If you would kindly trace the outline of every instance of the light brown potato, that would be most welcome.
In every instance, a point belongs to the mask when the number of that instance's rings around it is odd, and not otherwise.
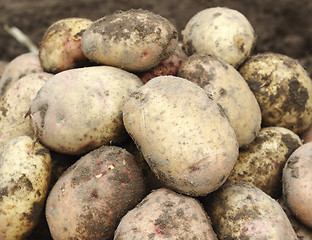
[[[250,57],[240,68],[239,71],[248,84],[250,88],[255,95],[260,106],[262,115],[262,122],[263,126],[278,126],[287,128],[298,134],[299,134],[306,130],[312,123],[312,82],[309,76],[302,66],[300,65],[298,61],[287,56],[275,53],[261,53]]]
[[[39,50],[39,54],[40,62],[43,68],[46,72],[57,73],[66,70],[70,69],[84,66],[89,64],[81,49],[81,41],[82,35],[85,30],[92,22],[91,20],[84,18],[66,18],[57,21],[50,26],[45,32],[40,43]]]
[[[216,101],[209,97],[204,89],[185,79],[172,76],[161,76],[152,79],[135,91],[125,103],[123,109],[123,121],[126,129],[138,147],[154,173],[170,188],[182,193],[193,196],[203,196],[219,188],[225,181],[237,160],[238,152],[238,145],[234,130]]]
[[[311,155],[312,149],[312,141],[303,145],[294,151],[288,159],[283,171],[283,194],[285,198],[286,204],[295,216],[304,224],[309,228],[312,228],[312,166],[312,159]]]
[[[219,239],[230,239],[234,240],[249,239],[273,239],[296,240],[297,237],[288,218],[282,208],[277,201],[259,189],[244,182],[237,182],[230,184],[225,184],[210,196],[210,199],[205,200],[204,206],[211,219],[213,227],[218,236]]]
[[[7,89],[13,84],[21,78],[28,74],[33,73],[40,72],[44,72],[43,68],[42,68],[40,63],[38,54],[37,53],[29,52],[30,53],[25,53],[18,56],[11,61],[9,63],[6,67],[1,77],[0,82],[0,96],[2,96]]]
[[[78,68],[64,71],[53,76],[40,90],[31,105],[29,114],[33,128],[41,142],[52,150],[64,154],[79,155],[84,154],[102,145],[112,142],[118,143],[123,141],[127,136],[122,120],[122,108],[123,104],[130,94],[143,85],[140,79],[135,75],[118,68],[107,66]]]
[[[251,53],[256,41],[254,30],[250,23],[243,14],[236,10],[223,7],[211,7],[203,10],[194,15],[189,21],[182,32],[184,47],[189,55],[196,53],[203,54],[211,54],[216,56],[235,67],[238,68]]]
[[[173,52],[177,46],[178,42],[178,34],[173,24],[163,17],[149,11],[140,9],[133,9],[126,11],[116,11],[114,14],[105,16],[92,23],[83,34],[82,39],[82,50],[86,57],[95,62],[106,65],[110,65],[122,68],[129,71],[146,71],[158,65],[163,60],[169,57]]]
[[[121,220],[115,232],[114,240],[126,240],[165,239],[186,239],[209,240],[218,240],[212,228],[210,220],[201,205],[196,199],[182,195],[170,190],[162,188],[152,192],[147,196],[133,209],[126,214]]]
[[[135,161],[132,155],[124,149],[113,146],[103,146],[90,152],[82,157],[65,172],[58,180],[49,194],[46,205],[46,216],[53,240],[72,239],[95,239],[108,240],[113,238],[114,231],[117,227],[120,220],[126,213],[137,205],[144,197],[146,193],[142,174]]]
[[[261,129],[259,134],[253,142],[245,149],[240,149],[238,160],[227,180],[229,182],[234,182],[243,181],[255,186],[274,198],[279,198],[282,193],[282,172],[288,158],[296,149],[302,145],[302,143],[298,135],[297,135],[288,129],[280,127],[267,127]]]
[[[54,75],[44,72],[34,73],[28,74],[20,79],[10,86],[4,94],[0,101],[0,146],[15,137],[24,135],[27,136],[33,136],[34,132],[30,122],[27,117],[26,119],[27,113],[34,98],[36,97],[37,93],[47,80]]]
[[[240,147],[245,146],[251,143],[259,133],[261,126],[261,111],[258,103],[253,93],[244,79],[234,67],[220,59],[212,55],[194,54],[184,61],[180,67],[178,72],[178,76],[194,82],[205,90],[221,105],[231,124],[234,130]]]
[[[48,148],[43,147],[40,143],[33,141],[29,136],[19,136],[9,141],[0,148],[0,220],[0,239],[25,239],[38,223],[40,214],[43,209],[48,190],[51,173],[51,159]]]

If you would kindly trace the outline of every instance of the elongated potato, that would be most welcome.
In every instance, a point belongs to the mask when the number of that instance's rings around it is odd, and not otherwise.
[[[259,133],[261,126],[261,111],[258,103],[253,93],[244,79],[234,67],[220,59],[212,55],[194,54],[184,61],[180,67],[178,72],[178,76],[189,80],[197,84],[211,94],[214,99],[221,105],[231,124],[234,130],[240,147],[246,146],[252,142]]]
[[[209,219],[201,204],[193,198],[178,194],[173,191],[164,188],[160,188],[152,192],[147,196],[132,210],[127,213],[121,220],[115,232],[114,240],[126,240],[165,239],[183,239],[212,240],[218,240],[213,230]]]
[[[65,172],[58,180],[49,194],[46,205],[46,216],[53,240],[78,239],[109,240],[113,238],[114,231],[117,227],[120,220],[124,215],[142,200],[145,195],[145,185],[142,174],[135,161],[132,155],[124,149],[113,146],[103,146],[90,152],[82,157]]]
[[[0,148],[0,223],[0,239],[24,239],[34,228],[38,222],[40,214],[43,209],[48,190],[51,173],[51,158],[48,149],[43,146],[39,143],[34,141],[28,136],[20,136],[10,140]]]
[[[298,134],[304,132],[312,123],[312,81],[308,74],[300,64],[298,61],[282,54],[272,53],[260,53],[247,59],[245,63],[240,67],[239,71],[248,84],[255,96],[261,108],[262,120],[263,127],[270,126],[278,126],[288,128]]]
[[[3,96],[0,100],[0,142],[0,146],[11,139],[15,137],[24,135],[29,136],[33,136],[34,132],[29,119],[25,119],[26,115],[33,100],[36,97],[37,93],[47,80],[54,75],[44,72],[36,73],[29,74],[21,78],[16,82],[5,92]]]
[[[111,15],[107,15],[91,24],[82,35],[82,50],[86,57],[93,61],[101,64],[110,65],[122,68],[129,71],[146,71],[158,65],[163,60],[169,57],[175,49],[178,43],[178,35],[176,29],[167,19],[149,11],[140,9],[134,9],[126,11],[118,11]]]
[[[211,219],[214,229],[217,234],[219,239],[231,239],[235,240],[248,239],[273,239],[296,240],[297,237],[287,216],[277,201],[259,189],[244,182],[238,182],[230,184],[225,184],[210,196],[207,196],[211,199],[206,200],[204,204],[206,210]]]
[[[143,84],[139,78],[133,74],[117,68],[108,66],[78,68],[64,71],[53,76],[40,90],[31,105],[29,114],[33,128],[41,142],[52,150],[64,154],[81,155],[111,141],[116,142],[122,141],[127,135],[122,122],[122,107],[124,102],[129,96],[133,92]]]
[[[224,113],[215,100],[211,99],[204,90],[195,84],[185,79],[172,76],[161,76],[152,79],[136,91],[131,96],[125,103],[123,109],[123,118],[126,129],[141,151],[145,159],[155,174],[170,188],[182,193],[194,196],[206,195],[221,186],[225,181],[237,160],[238,152],[238,145],[235,133]]]

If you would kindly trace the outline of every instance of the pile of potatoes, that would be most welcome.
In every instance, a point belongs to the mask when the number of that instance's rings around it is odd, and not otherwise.
[[[312,82],[307,72],[296,60],[278,53],[253,53],[257,35],[249,22],[239,11],[223,7],[215,7],[202,10],[191,18],[180,35],[172,23],[160,15],[141,9],[119,11],[94,21],[82,18],[68,18],[57,21],[46,30],[39,47],[39,53],[25,53],[9,62],[1,74],[0,90],[0,239],[112,239],[116,240],[175,239],[312,239],[312,144],[309,133],[312,122]]]

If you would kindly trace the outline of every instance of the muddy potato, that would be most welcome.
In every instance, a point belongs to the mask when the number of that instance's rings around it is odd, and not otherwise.
[[[243,181],[255,186],[274,198],[280,197],[282,190],[282,172],[288,158],[296,149],[302,145],[302,143],[298,135],[297,135],[288,129],[280,127],[267,127],[261,129],[259,134],[254,141],[250,144],[248,148],[240,149],[238,160],[227,180],[229,182]]]
[[[81,48],[81,42],[82,34],[85,30],[92,22],[91,20],[84,18],[66,18],[57,21],[50,26],[48,28],[45,32],[40,43],[39,50],[39,56],[40,62],[43,68],[46,72],[57,73],[66,70],[83,66],[88,64],[87,58],[84,55]]]
[[[117,227],[118,223],[123,216],[143,199],[146,193],[142,174],[135,161],[132,154],[121,148],[113,146],[103,146],[90,152],[82,157],[74,164],[64,172],[53,187],[48,197],[46,205],[46,215],[51,234],[54,240],[67,239],[90,239],[97,240],[112,239],[114,231]]]
[[[195,84],[185,79],[172,76],[161,76],[152,79],[133,93],[123,106],[123,120],[127,131],[138,147],[154,173],[170,188],[182,193],[194,196],[206,195],[221,186],[225,181],[237,160],[238,152],[238,145],[235,133],[224,113],[215,100],[211,99],[204,90]]]
[[[307,73],[298,61],[287,56],[275,53],[261,53],[250,57],[240,68],[239,71],[248,84],[250,88],[256,97],[261,109],[263,126],[278,126],[288,128],[294,132],[299,134],[306,130],[312,123],[312,81]]]
[[[124,102],[129,96],[133,92],[143,84],[137,76],[133,74],[117,68],[108,66],[98,66],[94,67],[79,68],[63,71],[53,76],[41,89],[31,104],[29,116],[34,130],[41,142],[52,150],[63,154],[80,155],[92,150],[104,144],[122,141],[127,135],[122,122],[122,107]]]
[[[283,195],[285,198],[286,204],[291,211],[294,215],[298,219],[309,228],[312,228],[312,166],[312,159],[311,155],[312,149],[312,142],[304,144],[295,150],[288,159],[284,168],[283,173]]]
[[[82,39],[82,50],[86,57],[95,62],[106,65],[110,65],[122,68],[129,71],[146,71],[158,65],[163,60],[169,57],[175,49],[178,43],[178,34],[173,24],[163,17],[149,11],[140,9],[133,9],[126,11],[118,11],[111,15],[107,15],[91,24],[83,34]]]
[[[53,76],[52,74],[42,72],[40,73],[32,73],[25,76],[21,78],[7,89],[0,101],[0,146],[11,139],[15,137],[24,135],[29,136],[33,136],[34,132],[29,120],[30,119],[25,119],[30,106],[37,93],[47,80]]]
[[[214,7],[212,8],[208,8],[201,11],[196,14],[190,19],[182,32],[184,47],[189,55],[196,53],[203,54],[210,54],[215,55],[236,68],[245,61],[246,58],[250,55],[256,40],[254,29],[244,15],[236,10],[223,7]]]
[[[51,172],[51,158],[48,149],[44,147],[39,143],[33,141],[29,136],[19,136],[9,141],[0,148],[0,220],[0,239],[23,239],[30,234],[38,222],[41,211],[43,209],[48,190]]]
[[[40,63],[38,54],[37,53],[29,52],[30,53],[25,53],[18,56],[11,61],[9,63],[2,74],[0,81],[0,96],[2,96],[7,89],[18,80],[22,77],[28,74],[33,73],[40,72],[44,72],[43,68],[42,68]]]
[[[282,208],[277,201],[259,189],[244,182],[238,182],[230,184],[226,184],[204,200],[204,207],[210,217],[214,229],[219,239],[231,239],[235,240],[246,239],[273,239],[296,240],[297,238],[290,222]]]
[[[221,105],[231,124],[234,130],[240,147],[250,144],[259,133],[261,126],[261,111],[258,103],[253,93],[250,89],[246,82],[235,68],[222,60],[212,55],[197,54],[193,54],[182,63],[178,71],[178,76],[194,82],[205,90]]]
[[[121,220],[115,232],[114,240],[130,240],[134,239],[138,240],[153,239],[181,239],[214,240],[218,240],[212,228],[210,220],[207,215],[202,206],[196,199],[176,193],[176,192],[163,188],[153,191],[148,195],[132,210],[127,213]]]

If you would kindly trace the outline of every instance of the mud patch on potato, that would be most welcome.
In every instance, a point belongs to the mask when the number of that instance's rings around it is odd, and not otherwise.
[[[291,154],[300,146],[300,143],[289,134],[284,134],[283,136],[282,134],[282,139],[281,139],[283,143],[284,143],[288,150],[285,155],[285,159],[288,159]]]

